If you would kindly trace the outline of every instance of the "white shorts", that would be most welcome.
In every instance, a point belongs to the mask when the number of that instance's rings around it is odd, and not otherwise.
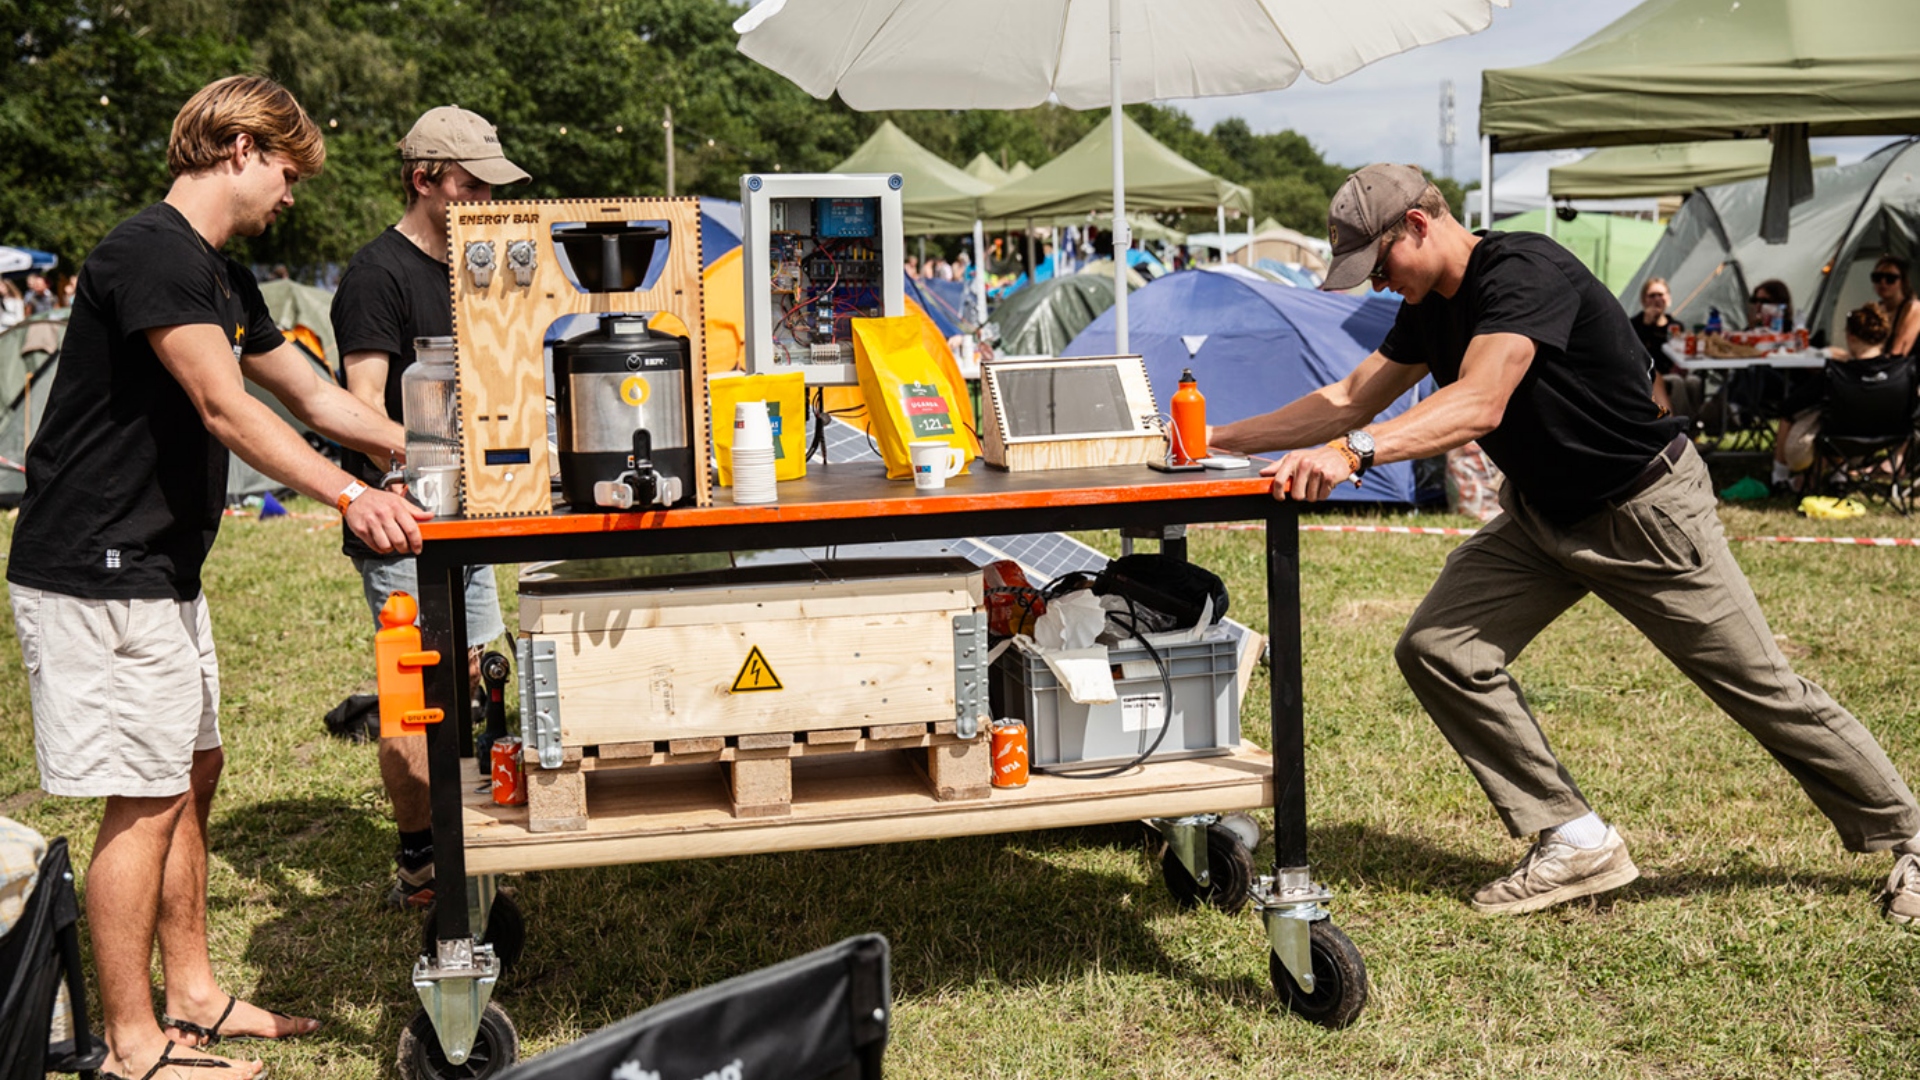
[[[84,599],[14,584],[10,586],[16,628],[28,674],[34,720],[36,754],[44,790],[56,795],[78,797],[169,797],[188,791],[194,752],[220,747],[218,668],[204,593],[193,601]]]

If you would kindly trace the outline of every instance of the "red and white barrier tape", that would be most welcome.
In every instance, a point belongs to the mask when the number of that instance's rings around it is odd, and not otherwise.
[[[1831,537],[1809,536],[1733,536],[1733,541],[1885,547],[1920,547],[1920,537]],[[1479,529],[1435,527],[1303,524],[1298,527],[1300,532],[1333,533],[1388,534],[1463,537],[1474,535]],[[1189,528],[1241,531],[1259,531],[1266,527],[1258,523],[1205,523],[1193,525]]]

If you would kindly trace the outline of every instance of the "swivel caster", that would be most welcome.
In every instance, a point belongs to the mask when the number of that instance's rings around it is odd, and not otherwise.
[[[1304,1019],[1330,1029],[1340,1029],[1352,1023],[1364,1009],[1368,994],[1366,967],[1359,951],[1349,938],[1329,921],[1324,919],[1311,924],[1309,943],[1314,986],[1311,992],[1302,990],[1276,954],[1270,951],[1270,978],[1276,993],[1289,1010]]]
[[[492,945],[500,964],[503,979],[523,954],[526,938],[526,929],[523,915],[512,895],[506,892],[496,892],[493,898],[486,924],[478,938],[479,942]],[[421,955],[433,955],[437,944],[434,909],[431,905],[427,909],[421,932],[419,948]]]
[[[518,1060],[518,1034],[504,1010],[490,1002],[483,1012],[473,1046],[466,1060],[457,1066],[448,1061],[426,1011],[421,1010],[410,1020],[399,1039],[396,1066],[401,1080],[481,1080],[502,1075]]]
[[[1228,914],[1238,913],[1245,906],[1254,878],[1252,851],[1242,831],[1224,818],[1207,825],[1205,832],[1206,862],[1206,882],[1200,882],[1178,855],[1171,834],[1162,861],[1163,876],[1170,893],[1182,907],[1192,908],[1204,903]],[[1174,828],[1187,827],[1175,821]]]

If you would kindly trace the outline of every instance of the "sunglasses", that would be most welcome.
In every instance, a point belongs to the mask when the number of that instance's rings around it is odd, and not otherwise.
[[[1883,284],[1887,285],[1896,284],[1901,280],[1901,275],[1897,273],[1876,271],[1870,274],[1871,281],[1876,284]]]
[[[1386,243],[1377,254],[1374,267],[1368,274],[1368,282],[1374,285],[1381,285],[1386,283],[1387,271],[1385,263],[1392,248],[1405,234],[1404,232]],[[1404,213],[1401,219],[1395,223],[1395,227],[1405,220]]]

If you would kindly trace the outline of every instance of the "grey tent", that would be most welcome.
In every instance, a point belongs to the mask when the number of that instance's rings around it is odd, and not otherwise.
[[[1081,273],[1049,278],[1019,290],[993,309],[990,321],[998,325],[1000,335],[995,348],[1001,354],[1019,356],[1058,356],[1074,338],[1114,303],[1114,285],[1109,264],[1108,274]]]
[[[0,506],[17,505],[25,490],[26,449],[46,413],[47,400],[57,376],[65,325],[63,311],[58,318],[33,319],[0,333]],[[234,498],[280,489],[281,485],[249,466],[237,455],[229,455],[228,496]],[[304,436],[309,431],[274,396],[249,381],[248,390]],[[323,360],[310,349],[290,338],[317,378],[333,381]],[[325,334],[331,339],[330,325]]]
[[[1867,271],[1882,253],[1912,258],[1920,249],[1920,142],[1909,140],[1891,145],[1856,164],[1815,170],[1814,197],[1792,209],[1790,243],[1767,245],[1758,236],[1767,180],[1759,179],[1701,189],[1689,196],[1670,221],[1663,237],[1620,295],[1628,310],[1636,310],[1640,286],[1651,275],[1667,279],[1674,301],[1673,316],[1688,324],[1704,323],[1711,308],[1718,308],[1730,327],[1744,326],[1747,296],[1758,282],[1777,278],[1789,287],[1797,313],[1812,332],[1830,332],[1838,314],[1874,299]]]

